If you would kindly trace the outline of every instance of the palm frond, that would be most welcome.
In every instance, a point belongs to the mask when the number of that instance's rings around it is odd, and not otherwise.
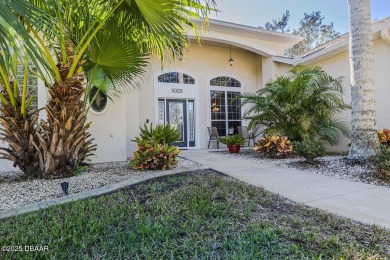
[[[101,33],[97,34],[95,38],[91,43],[87,51],[88,61],[87,66],[85,67],[88,82],[98,87],[110,97],[117,96],[124,91],[132,87],[138,87],[138,81],[134,80],[146,75],[146,68],[148,65],[148,57],[144,54],[142,54],[134,43],[130,42],[125,42],[118,36],[117,29],[113,24],[109,24]]]

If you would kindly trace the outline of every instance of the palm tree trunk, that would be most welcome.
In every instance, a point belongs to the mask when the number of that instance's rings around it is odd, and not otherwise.
[[[39,134],[36,137],[40,140],[35,144],[38,154],[40,167],[43,173],[43,177],[48,179],[68,177],[73,176],[77,165],[85,160],[97,148],[92,143],[91,133],[86,132],[90,125],[86,123],[87,108],[81,97],[85,94],[85,86],[83,72],[75,73],[73,77],[67,78],[71,63],[73,62],[73,52],[67,47],[68,59],[69,63],[64,64],[62,63],[57,64],[62,80],[61,82],[55,82],[49,89],[50,98],[45,108],[48,115],[47,122],[41,120],[38,130]],[[79,70],[82,63],[80,61],[76,69]]]
[[[370,10],[370,0],[348,0],[349,8],[350,44],[351,89],[352,106],[351,137],[351,145],[348,157],[350,159],[366,159],[374,154],[374,152],[379,143],[376,131],[376,115],[375,92],[373,76],[374,56],[372,37],[371,19]]]
[[[23,171],[26,176],[31,177],[36,177],[40,175],[37,157],[36,156],[37,152],[32,144],[36,137],[36,128],[35,124],[38,119],[38,114],[39,110],[28,108],[24,117],[20,112],[23,101],[21,96],[17,95],[15,98],[15,107],[12,106],[10,101],[6,104],[1,104],[0,111],[1,112],[0,119],[1,124],[0,135],[0,139],[7,143],[9,147],[1,147],[0,152],[1,158],[13,161],[14,167],[18,166],[21,171]],[[7,98],[5,99],[10,100],[8,93],[3,90],[2,94]],[[10,82],[12,86],[14,82]]]

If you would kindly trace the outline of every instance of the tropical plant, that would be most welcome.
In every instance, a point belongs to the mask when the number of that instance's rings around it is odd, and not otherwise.
[[[377,137],[376,126],[376,113],[374,77],[374,54],[372,38],[371,18],[370,7],[370,0],[348,0],[349,10],[350,46],[350,51],[351,87],[352,113],[351,126],[351,144],[348,159],[366,159],[373,155],[379,146],[379,141]]]
[[[157,144],[169,144],[171,143],[179,140],[181,135],[179,131],[175,128],[171,126],[168,124],[165,125],[159,124],[154,127],[153,128],[153,124],[150,124],[149,129],[146,124],[144,124],[144,128],[140,127],[140,138],[144,140],[151,141]]]
[[[16,0],[14,1],[0,1],[0,95],[1,105],[0,110],[1,114],[0,119],[2,126],[0,129],[1,140],[8,144],[8,147],[2,147],[0,153],[4,159],[10,160],[14,162],[14,166],[18,166],[27,176],[32,177],[39,175],[39,170],[36,151],[33,145],[34,140],[36,140],[36,123],[38,119],[38,110],[35,106],[36,95],[33,90],[29,89],[30,77],[38,73],[43,74],[42,69],[49,68],[46,60],[37,49],[35,40],[29,32],[31,28],[41,32],[41,35],[49,38],[56,35],[55,22],[41,10],[26,0]]]
[[[265,88],[261,89],[255,93],[247,93],[240,96],[242,99],[242,105],[246,110],[243,117],[250,120],[249,128],[265,128],[265,134],[272,134],[285,135],[292,141],[300,141],[306,138],[314,139],[315,138],[329,143],[333,145],[337,143],[341,135],[348,136],[348,130],[342,123],[335,118],[338,113],[350,107],[343,102],[342,95],[343,91],[341,82],[342,78],[334,78],[323,71],[320,67],[316,66],[307,67],[300,65],[292,68],[287,76],[282,76],[266,84]]]
[[[167,144],[163,144],[157,143],[152,140],[142,139],[138,137],[136,138],[137,146],[137,151],[134,152],[134,157],[131,158],[129,164],[130,167],[136,170],[166,170],[178,163],[176,157],[180,152],[178,146],[170,146]]]
[[[12,58],[7,55],[7,52],[2,52],[4,53],[0,58],[0,86],[1,90],[0,95],[1,102],[0,111],[0,121],[2,125],[0,132],[1,139],[10,145],[7,147],[0,147],[0,153],[4,159],[10,160],[14,162],[14,166],[18,166],[28,177],[34,177],[38,175],[38,166],[36,158],[36,152],[32,144],[36,137],[36,123],[38,119],[38,110],[32,107],[34,96],[28,89],[28,82],[30,74],[29,67],[21,65],[23,77],[18,81],[18,63],[11,64],[13,60],[17,60],[17,52],[15,52]]]
[[[16,0],[10,1],[0,0],[0,41],[1,51],[0,55],[4,57],[15,55],[21,59],[14,62],[16,67],[17,61],[27,66],[29,61],[40,71],[41,67],[47,68],[47,64],[45,59],[36,47],[36,43],[30,32],[31,27],[40,32],[42,35],[51,36],[58,36],[56,28],[56,23],[45,12],[38,8],[27,0]],[[30,25],[27,28],[26,24]]]
[[[55,34],[41,33],[51,26],[35,26],[31,21],[28,8],[24,10],[19,16],[24,28],[34,39],[34,51],[44,58],[46,72],[40,74],[41,78],[49,88],[49,100],[45,109],[49,120],[40,122],[37,131],[37,141],[31,142],[36,150],[40,169],[45,178],[72,176],[76,166],[92,154],[95,149],[92,138],[87,131],[89,126],[85,119],[88,111],[87,103],[90,88],[94,85],[106,93],[121,93],[122,89],[134,85],[134,78],[145,73],[147,64],[147,55],[157,54],[163,61],[169,52],[174,56],[187,46],[183,24],[196,27],[188,18],[206,16],[211,6],[215,4],[213,0],[206,1],[206,7],[197,0],[183,1],[168,0],[152,1],[153,0],[135,1],[116,0],[112,1],[96,0],[82,0],[78,1],[62,0],[30,0],[35,6],[32,11],[38,9],[51,19],[57,30]]]
[[[380,143],[384,145],[390,146],[390,130],[388,129],[384,129],[382,130],[378,130],[378,135]]]
[[[319,141],[314,141],[309,139],[305,139],[305,140],[299,142],[297,141],[293,142],[292,144],[294,151],[294,153],[300,156],[305,158],[307,163],[313,163],[315,158],[320,157],[325,155],[325,149],[323,143]]]
[[[385,145],[380,145],[379,149],[377,149],[375,153],[370,159],[376,167],[378,176],[382,178],[389,179],[390,179],[390,147]]]
[[[219,139],[220,142],[227,145],[243,145],[246,140],[245,138],[244,140],[240,134],[235,134],[233,135],[228,135]]]
[[[257,141],[254,146],[254,151],[257,152],[261,153],[267,156],[273,157],[284,156],[288,155],[292,153],[293,149],[291,142],[286,136],[280,136],[274,135],[270,136],[266,136]]]
[[[168,124],[164,125],[159,124],[154,127],[151,123],[149,127],[144,123],[144,128],[140,127],[140,136],[135,138],[134,140],[137,144],[137,151],[134,152],[134,157],[130,158],[129,166],[137,170],[164,170],[168,169],[172,166],[177,164],[176,156],[180,153],[178,146],[170,146],[170,144],[178,140],[181,136],[178,130]]]

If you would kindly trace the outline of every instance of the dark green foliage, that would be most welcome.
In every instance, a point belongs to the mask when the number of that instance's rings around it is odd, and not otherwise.
[[[169,124],[165,125],[158,124],[155,128],[151,123],[149,127],[145,124],[144,123],[144,128],[140,127],[140,138],[144,140],[151,141],[157,144],[169,144],[176,141],[180,139],[180,132],[176,129],[170,126]]]
[[[390,256],[390,232],[386,230],[361,224],[292,202],[264,190],[212,172],[206,171],[149,181],[112,194],[78,201],[6,219],[0,221],[0,246],[15,245],[47,245],[50,249],[45,252],[0,252],[0,259],[366,259],[377,254],[377,258]]]
[[[379,176],[386,179],[390,179],[390,147],[386,145],[382,144],[381,144],[379,149],[376,151],[375,155],[370,158],[370,159],[374,164],[377,169],[377,171]]]
[[[227,145],[242,145],[246,140],[241,137],[241,135],[237,134],[233,135],[228,135],[219,139],[220,142]]]
[[[290,30],[287,26],[290,15],[288,10],[286,10],[282,17],[283,18],[281,18],[277,20],[273,19],[272,22],[267,22],[264,27],[268,30],[281,32],[285,33],[289,33],[290,31]]]
[[[348,136],[348,129],[340,122],[334,118],[337,114],[350,107],[349,105],[345,104],[342,98],[343,88],[342,90],[341,78],[334,78],[328,75],[324,70],[317,66],[307,67],[300,65],[291,69],[289,75],[279,77],[275,80],[266,84],[265,88],[261,89],[255,93],[248,93],[241,95],[243,107],[250,107],[245,111],[244,118],[250,120],[249,128],[265,127],[265,133],[270,135],[275,134],[287,136],[292,141],[301,141],[305,138],[316,139],[330,143],[332,145],[337,144],[339,139],[343,135]]]
[[[153,141],[149,141],[136,137],[137,144],[138,150],[134,152],[134,157],[130,158],[129,166],[136,170],[167,170],[172,166],[178,164],[176,157],[180,152],[177,146],[170,146],[167,144],[160,144]]]
[[[323,143],[320,141],[315,141],[308,139],[306,139],[300,142],[296,141],[292,143],[294,151],[297,155],[305,158],[308,163],[313,163],[314,159],[325,155],[325,149]]]

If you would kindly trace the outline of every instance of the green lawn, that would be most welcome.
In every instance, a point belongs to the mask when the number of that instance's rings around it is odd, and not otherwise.
[[[149,259],[172,258],[204,258],[265,259],[285,258],[292,259],[313,259],[366,257],[378,254],[383,257],[390,255],[390,232],[374,227],[369,227],[316,210],[295,204],[260,188],[254,187],[210,171],[202,171],[154,180],[113,194],[72,203],[0,221],[0,246],[14,245],[49,246],[49,251],[36,253],[26,252],[10,253],[0,252],[0,259],[18,258],[23,259],[33,258],[102,259],[135,258]]]

